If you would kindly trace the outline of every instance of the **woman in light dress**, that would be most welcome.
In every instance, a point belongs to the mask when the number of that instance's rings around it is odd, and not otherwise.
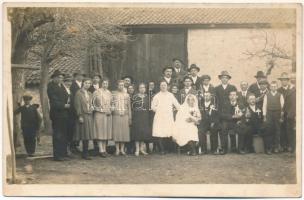
[[[99,150],[99,154],[102,158],[107,156],[106,148],[107,144],[107,141],[112,139],[112,122],[111,105],[112,95],[110,91],[108,89],[109,84],[109,80],[107,79],[103,79],[101,83],[101,88],[97,89],[93,94],[93,105],[95,113],[94,114],[94,125],[93,129],[96,140],[98,140]]]
[[[113,121],[112,126],[113,140],[115,141],[116,151],[115,155],[120,155],[118,154],[126,155],[125,150],[125,143],[130,142],[130,127],[132,119],[131,116],[131,107],[129,94],[124,91],[124,82],[123,80],[119,80],[117,84],[118,89],[112,93],[112,111],[113,109],[112,115]]]
[[[168,92],[168,86],[166,82],[161,80],[160,85],[160,92],[157,93],[153,98],[151,107],[155,114],[153,122],[153,127],[152,136],[158,138],[158,143],[160,150],[160,154],[165,154],[164,143],[164,141],[167,137],[167,139],[173,135],[174,127],[174,123],[173,110],[174,106],[178,111],[180,105],[172,93]]]
[[[184,102],[177,113],[174,127],[174,131],[173,138],[179,146],[184,146],[188,144],[189,144],[191,148],[191,152],[190,155],[196,155],[196,144],[199,140],[198,134],[198,130],[197,125],[198,125],[200,120],[201,120],[201,116],[200,111],[198,105],[198,101],[195,95],[191,94],[188,94]]]

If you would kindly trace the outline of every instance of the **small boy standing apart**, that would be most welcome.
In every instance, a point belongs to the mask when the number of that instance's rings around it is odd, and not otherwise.
[[[270,154],[273,146],[274,144],[274,153],[279,153],[280,145],[280,132],[281,132],[280,128],[283,117],[283,113],[284,99],[282,94],[281,94],[277,91],[278,87],[278,85],[276,81],[272,81],[270,85],[270,92],[267,93],[264,97],[263,106],[263,110],[264,120],[266,123],[267,130],[267,134],[264,139],[267,154]]]
[[[24,144],[27,154],[32,157],[34,155],[36,146],[36,136],[41,124],[41,117],[37,110],[39,106],[38,104],[31,104],[32,96],[28,95],[24,95],[23,97],[24,105],[17,108],[14,112],[14,114],[18,114],[21,113],[21,125],[22,133],[24,141]]]

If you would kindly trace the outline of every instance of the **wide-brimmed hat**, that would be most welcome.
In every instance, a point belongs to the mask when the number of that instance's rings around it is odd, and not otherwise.
[[[258,78],[266,78],[267,77],[264,73],[263,71],[258,71],[256,75],[253,77]]]
[[[180,59],[178,58],[174,58],[173,57],[172,62],[178,61],[182,63],[183,64],[185,63]]]
[[[232,78],[229,73],[228,71],[222,71],[220,75],[218,75],[218,76],[220,80],[223,76],[227,76],[230,80]]]
[[[207,79],[211,80],[211,77],[208,75],[202,75],[201,78],[203,80]]]
[[[288,74],[289,73],[283,72],[279,78],[277,79],[280,80],[289,80],[290,78]]]
[[[24,101],[27,101],[32,100],[32,96],[30,94],[26,93],[27,94],[24,94],[22,98],[23,98]]]
[[[64,76],[66,75],[59,70],[55,70],[51,76],[51,78],[57,77],[61,75]]]
[[[78,76],[76,75],[80,75],[85,76],[85,74],[80,70],[78,70],[73,73],[73,77]]]
[[[259,83],[259,85],[268,85],[269,84],[267,80],[261,80]]]
[[[73,77],[69,74],[66,74],[64,77],[64,81],[73,81]]]
[[[94,78],[96,76],[98,76],[101,80],[102,78],[102,77],[98,72],[94,72],[91,77]]]
[[[170,70],[174,71],[174,68],[170,66],[167,66],[162,69],[163,74],[167,69],[172,69]]]
[[[200,69],[196,64],[191,64],[189,68],[188,67],[188,71],[191,71],[192,69],[196,69],[199,73]]]
[[[128,75],[124,76],[121,78],[123,80],[127,78],[131,80],[131,83],[133,83],[134,79],[132,76]]]

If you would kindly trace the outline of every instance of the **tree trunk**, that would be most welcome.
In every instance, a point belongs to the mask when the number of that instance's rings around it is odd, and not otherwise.
[[[52,133],[50,117],[49,116],[49,103],[47,93],[48,78],[49,66],[46,62],[41,62],[41,73],[39,91],[40,97],[41,107],[43,118],[44,131],[43,132],[47,134],[51,134]]]

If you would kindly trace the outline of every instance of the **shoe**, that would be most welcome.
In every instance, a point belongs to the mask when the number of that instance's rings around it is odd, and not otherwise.
[[[92,160],[88,155],[84,155],[81,157],[85,160]]]
[[[279,153],[279,151],[276,147],[274,150],[274,153]]]
[[[135,152],[135,156],[139,156],[139,152]]]
[[[222,150],[218,153],[221,155],[225,155],[227,152],[223,150]]]
[[[119,156],[120,154],[119,150],[118,152],[117,150],[115,153],[115,156]]]
[[[101,153],[99,153],[99,157],[106,158],[107,157],[105,153],[103,152]]]
[[[162,152],[161,150],[160,155],[165,155],[166,154],[163,150]]]
[[[148,155],[148,153],[144,151],[140,151],[140,153],[144,155]]]
[[[271,150],[267,150],[266,153],[267,155],[271,155],[272,154]]]
[[[292,153],[292,151],[293,151],[291,147],[288,147],[287,150],[287,152]]]
[[[121,156],[122,154],[123,156],[127,155],[125,152],[121,152]]]
[[[28,157],[34,157],[36,155],[32,154],[28,154]]]
[[[241,151],[240,149],[239,154],[246,154],[246,152],[242,150]]]

